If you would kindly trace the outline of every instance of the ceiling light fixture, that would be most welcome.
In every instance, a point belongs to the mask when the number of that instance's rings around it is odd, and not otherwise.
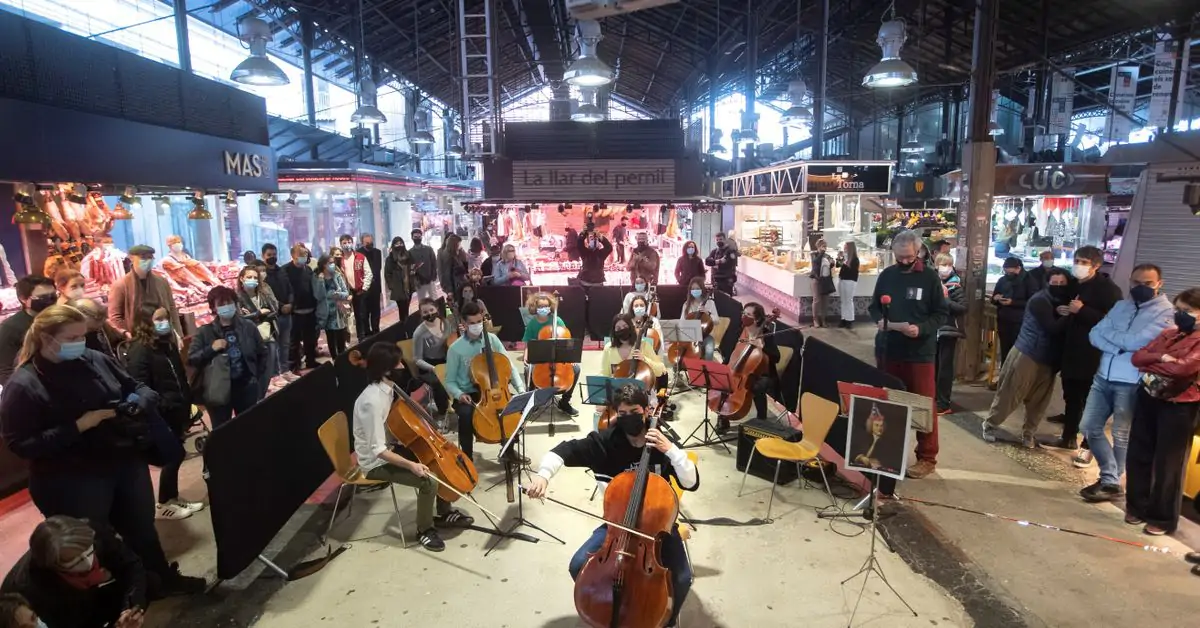
[[[612,82],[614,77],[613,69],[597,57],[597,49],[599,42],[602,38],[601,28],[599,22],[594,20],[581,20],[577,22],[578,30],[578,37],[580,50],[579,55],[568,67],[564,74],[564,80],[577,87],[598,87]]]
[[[603,111],[595,105],[595,88],[584,87],[580,89],[581,95],[581,104],[571,116],[572,121],[590,123],[599,122],[605,120]]]
[[[754,143],[758,142],[758,137],[756,129],[757,123],[759,116],[757,113],[743,111],[741,115],[741,131],[735,140],[735,143],[739,141],[743,142]]]
[[[780,121],[784,126],[795,128],[810,128],[813,122],[813,113],[801,104],[807,95],[807,87],[804,80],[799,78],[788,83],[787,93],[792,106],[782,114]]]
[[[262,19],[255,17],[247,17],[238,22],[238,37],[249,46],[250,56],[244,60],[232,71],[230,79],[238,83],[257,86],[280,86],[289,84],[290,80],[284,72],[266,56],[266,48],[272,37],[269,25]]]
[[[920,154],[926,152],[919,140],[918,131],[914,129],[908,133],[908,138],[901,148],[901,152],[907,154]]]
[[[360,104],[351,117],[351,122],[357,124],[383,124],[387,122],[387,117],[377,108],[377,87],[374,81],[368,77],[360,80],[358,94]]]
[[[17,192],[14,196],[14,200],[16,201],[19,208],[14,214],[12,220],[13,224],[40,224],[47,225],[51,222],[48,215],[37,207],[30,194],[23,192]]]
[[[723,132],[719,129],[713,129],[710,134],[708,153],[710,155],[714,155],[726,153],[728,151],[721,143]]]
[[[894,6],[891,19],[883,23],[878,34],[877,43],[883,51],[881,61],[872,68],[863,79],[862,84],[867,87],[874,88],[901,87],[910,85],[917,82],[919,76],[914,68],[900,58],[900,51],[906,40],[906,27],[903,20],[894,19]]]
[[[189,220],[212,220],[212,213],[205,207],[204,195],[202,191],[196,191],[193,195],[192,202],[194,206],[187,216]]]
[[[989,125],[989,135],[994,137],[1004,135],[1005,131],[1004,127],[999,124],[997,120],[1000,94],[999,90],[993,90],[991,96],[992,98],[991,103]]]

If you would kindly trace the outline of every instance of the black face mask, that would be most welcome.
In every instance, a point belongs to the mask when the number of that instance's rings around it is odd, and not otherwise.
[[[398,382],[402,381],[405,376],[406,371],[401,368],[396,368],[391,370],[388,374],[388,378],[394,382]]]
[[[426,314],[421,317],[427,322],[432,322],[438,318],[437,313],[429,313],[431,314]]]
[[[374,247],[373,242],[369,241],[362,244],[363,248],[368,249],[373,249]]]
[[[623,328],[623,329],[616,331],[614,335],[618,340],[625,341],[632,339],[633,335],[633,330],[629,328]]]
[[[414,245],[420,245],[423,239],[424,238],[420,237],[415,236],[411,238],[414,243]]]
[[[630,413],[626,414],[619,414],[617,417],[617,424],[624,433],[629,436],[634,437],[641,435],[646,428],[645,418],[643,414],[639,413]]]
[[[915,262],[911,262],[905,263],[897,262],[895,265],[903,272],[907,272],[912,270],[915,265]]]
[[[1052,299],[1056,302],[1062,302],[1067,299],[1069,287],[1060,285],[1049,285],[1047,289]]]
[[[1191,333],[1195,330],[1197,320],[1196,317],[1186,312],[1180,310],[1176,310],[1174,316],[1174,321],[1180,332]]]
[[[277,265],[277,257],[273,256],[264,257],[264,261],[267,266],[273,267]]]
[[[726,242],[724,241],[718,241],[717,243],[717,247],[720,248],[725,248],[726,246]]]
[[[55,304],[57,297],[55,294],[46,294],[30,298],[29,308],[37,314]]]

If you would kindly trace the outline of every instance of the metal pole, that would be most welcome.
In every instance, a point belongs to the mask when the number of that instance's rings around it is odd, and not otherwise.
[[[711,57],[707,61],[708,91],[707,96],[707,114],[709,129],[708,127],[709,136],[707,145],[711,151],[713,134],[717,129],[715,117],[716,116],[717,66],[715,58]]]
[[[186,0],[174,0],[174,17],[178,51],[179,65],[180,69],[186,73],[191,73],[192,69],[189,38],[188,21],[188,16],[186,4]]]
[[[817,84],[814,93],[814,100],[812,134],[812,159],[816,160],[824,157],[824,119],[827,81],[827,55],[829,35],[829,0],[820,0],[820,23],[817,62]]]
[[[1184,55],[1190,43],[1191,21],[1177,24],[1171,45],[1175,46],[1176,50],[1172,80],[1172,86],[1166,131],[1167,135],[1173,133],[1178,118],[1179,92],[1182,81],[1180,77],[1186,77],[1191,69],[1184,64]]]
[[[307,124],[312,128],[317,128],[312,55],[312,50],[315,44],[315,27],[312,20],[306,17],[300,20],[301,30],[305,103],[307,119]],[[310,158],[315,161],[319,159],[319,150],[316,142],[310,148]]]
[[[992,88],[995,76],[994,45],[999,17],[999,0],[978,0],[975,17],[972,77],[970,91],[969,121],[964,158],[964,187],[969,191],[958,213],[959,246],[958,259],[966,262],[965,287],[967,298],[966,334],[957,368],[958,376],[973,380],[979,372],[983,354],[984,302],[983,298],[986,287],[986,254],[990,238],[995,172],[995,145],[989,130]]]
[[[757,8],[752,0],[747,0],[746,39],[747,46],[744,93],[746,106],[745,111],[750,121],[754,120],[756,97],[757,52],[759,43],[758,38],[759,34]],[[755,154],[755,142],[747,142],[744,165],[754,164]],[[758,128],[755,124],[755,133]]]
[[[962,124],[961,117],[961,105],[962,99],[961,88],[955,87],[952,93],[953,103],[953,112],[951,126],[952,137],[951,148],[951,157],[950,164],[953,166],[961,164],[961,159],[960,144]]]
[[[894,157],[897,164],[898,169],[902,169],[904,165],[902,157],[902,151],[904,131],[904,113],[903,106],[898,106],[896,110],[897,120],[897,126],[896,149]]]

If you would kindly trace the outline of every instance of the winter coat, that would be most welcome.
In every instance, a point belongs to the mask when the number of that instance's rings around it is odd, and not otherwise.
[[[1093,279],[1078,284],[1075,298],[1083,302],[1083,306],[1077,313],[1069,315],[1064,340],[1064,353],[1061,366],[1061,374],[1064,379],[1091,381],[1100,366],[1101,352],[1091,344],[1089,336],[1090,332],[1122,298],[1122,291],[1114,282],[1105,275],[1097,274]]]
[[[1129,299],[1120,300],[1099,323],[1088,333],[1091,345],[1102,352],[1098,375],[1110,382],[1133,384],[1139,381],[1140,373],[1132,362],[1133,353],[1144,347],[1173,324],[1174,307],[1166,295],[1161,294],[1139,306]]]

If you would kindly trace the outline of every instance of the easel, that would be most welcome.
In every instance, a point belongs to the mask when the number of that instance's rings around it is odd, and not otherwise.
[[[556,389],[548,388],[546,389],[536,389],[513,397],[501,413],[502,417],[518,412],[522,413],[521,419],[513,433],[501,448],[498,459],[506,466],[506,481],[510,480],[511,467],[514,463],[510,459],[510,451],[515,451],[518,457],[524,458],[526,447],[525,428],[534,410],[541,408],[552,402]],[[502,539],[507,538],[519,527],[523,525],[532,528],[565,545],[564,541],[524,517],[523,510],[523,491],[517,491],[518,514],[511,526],[485,550],[485,558],[498,546]],[[522,466],[517,469],[517,475],[528,470]],[[530,542],[537,542],[536,537]]]
[[[729,367],[714,361],[708,361],[697,358],[685,358],[681,361],[686,369],[690,388],[701,389],[706,392],[703,402],[705,410],[704,419],[684,441],[683,448],[687,448],[719,444],[730,452],[727,443],[733,439],[724,439],[719,436],[711,419],[707,396],[707,392],[732,393],[732,372]],[[702,439],[697,438],[698,442],[694,445],[687,445],[702,428],[704,430]]]
[[[693,319],[659,320],[663,336],[663,343],[668,346],[673,343],[688,343],[699,346],[703,341],[704,334],[701,325],[701,321]],[[683,355],[673,366],[673,381],[670,395],[693,390],[686,379],[681,379],[680,374],[684,372]]]
[[[568,364],[572,365],[580,363],[582,359],[582,343],[576,339],[547,339],[545,340],[531,340],[527,345],[527,354],[526,361],[529,367],[526,382],[527,388],[532,388],[532,373],[534,365],[545,364]],[[555,433],[555,425],[554,420],[555,410],[552,405],[546,409],[550,412],[549,427],[549,436],[553,437]],[[558,392],[558,387],[554,382],[554,372],[551,372],[551,388],[544,389]]]

